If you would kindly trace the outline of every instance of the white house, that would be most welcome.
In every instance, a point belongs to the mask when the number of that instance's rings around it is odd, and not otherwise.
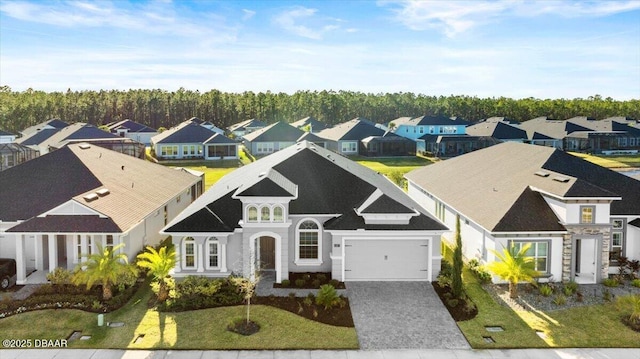
[[[158,131],[145,125],[144,125],[128,119],[116,122],[107,125],[110,132],[119,136],[129,138],[146,145],[150,145],[152,137],[158,134]]]
[[[496,260],[491,250],[499,251],[511,245],[520,246],[526,243],[533,244],[529,254],[536,259],[536,269],[553,281],[575,281],[581,283],[597,283],[612,273],[617,273],[617,259],[621,256],[640,260],[640,181],[596,165],[554,148],[511,142],[506,142],[418,169],[407,174],[410,196],[451,228],[455,228],[456,215],[460,215],[463,252],[467,259],[476,258],[484,263]],[[452,242],[453,233],[449,232],[446,236]]]
[[[342,281],[401,280],[434,281],[440,268],[440,236],[447,228],[426,213],[397,186],[382,175],[335,153],[304,140],[227,174],[164,228],[163,233],[171,235],[179,257],[175,270],[175,278],[193,275],[220,277],[236,273],[250,276],[256,269],[274,271],[277,283],[288,278],[290,272],[329,272],[332,278]]]
[[[184,122],[155,136],[151,140],[151,146],[155,154],[156,158],[166,160],[195,159],[213,160],[228,159],[235,159],[239,158],[238,147],[238,143],[213,130],[206,126],[203,126],[196,121],[191,119]]]
[[[84,143],[71,145],[0,172],[0,256],[17,259],[17,284],[46,282],[45,275],[58,267],[72,269],[83,260],[82,256],[97,251],[97,245],[114,246],[120,243],[126,244],[121,250],[130,260],[147,245],[156,245],[165,237],[158,232],[202,193],[203,178],[181,170],[172,169],[97,146]]]

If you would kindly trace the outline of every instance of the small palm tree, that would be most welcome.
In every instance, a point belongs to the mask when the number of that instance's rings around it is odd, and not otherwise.
[[[513,245],[509,248],[504,248],[502,253],[492,250],[499,260],[490,263],[486,266],[490,271],[509,282],[509,292],[511,298],[517,298],[517,283],[523,281],[530,281],[540,273],[535,270],[534,258],[526,256],[526,252],[530,249],[531,244],[527,244],[522,246],[520,250],[516,252],[516,248]]]
[[[170,273],[177,263],[175,248],[172,245],[168,247],[162,247],[158,250],[150,246],[147,246],[146,251],[137,256],[138,261],[137,264],[140,268],[148,269],[148,275],[152,275],[154,279],[158,282],[159,286],[157,297],[158,302],[163,302],[167,300],[169,296],[169,288],[168,283],[170,279]]]
[[[94,284],[98,283],[102,286],[103,296],[103,300],[110,300],[113,295],[112,286],[118,282],[120,276],[130,273],[138,275],[135,267],[128,264],[127,256],[123,253],[115,254],[120,248],[124,246],[124,242],[116,246],[103,248],[98,244],[98,252],[84,257],[88,259],[77,266],[82,269],[76,271],[73,277],[72,282],[77,285],[86,284],[88,290]]]

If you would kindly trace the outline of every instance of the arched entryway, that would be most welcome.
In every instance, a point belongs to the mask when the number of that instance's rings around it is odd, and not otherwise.
[[[254,234],[250,239],[251,253],[251,258],[250,262],[251,266],[251,273],[255,273],[257,271],[268,271],[274,273],[275,271],[275,279],[278,283],[282,280],[281,262],[280,258],[281,254],[281,237],[273,232],[263,232]]]

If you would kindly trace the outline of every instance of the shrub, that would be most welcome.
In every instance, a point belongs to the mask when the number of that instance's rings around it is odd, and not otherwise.
[[[71,280],[73,273],[69,270],[58,267],[53,270],[53,272],[49,272],[46,276],[47,280],[48,280],[54,285],[62,285],[71,284]]]
[[[559,294],[553,299],[553,303],[560,306],[566,304],[566,298],[563,294]]]
[[[327,278],[326,274],[322,273],[318,273],[316,276],[316,279],[321,282],[326,282]]]
[[[317,305],[322,305],[326,311],[327,310],[335,306],[340,305],[343,299],[339,297],[336,290],[333,286],[329,285],[322,285],[319,291],[315,301]]]
[[[625,315],[629,317],[633,321],[640,323],[640,295],[627,295],[618,297],[616,301],[616,305],[619,310],[623,311]]]
[[[308,307],[310,307],[313,303],[312,299],[309,297],[305,297],[303,300],[303,304]]]
[[[563,290],[565,294],[565,295],[570,296],[577,292],[579,288],[579,284],[574,281],[569,281],[571,282],[566,283]]]
[[[539,291],[541,295],[545,297],[549,297],[553,292],[553,288],[550,286],[546,284],[539,286]]]
[[[340,282],[338,281],[339,280],[333,279],[329,281],[329,284],[335,288],[338,287],[338,286]]]
[[[619,286],[619,282],[617,279],[613,278],[607,278],[602,281],[602,284],[607,287],[617,287]]]
[[[285,279],[281,281],[281,286],[284,287],[289,287],[291,283],[290,281],[291,280]]]
[[[610,302],[612,300],[612,296],[611,292],[607,289],[603,290],[603,300]]]
[[[295,285],[298,287],[303,287],[305,284],[305,280],[303,279],[299,279],[295,280]]]
[[[321,284],[320,280],[316,279],[311,282],[311,286],[315,288],[319,288]]]
[[[452,308],[456,308],[459,303],[459,299],[455,298],[452,298],[447,300],[447,306],[451,307]]]
[[[178,311],[199,309],[240,304],[243,300],[243,296],[237,285],[233,284],[233,278],[219,279],[212,279],[203,277],[191,276],[187,276],[183,281],[177,282],[175,290],[171,292],[171,300],[164,305],[159,306],[160,311]]]
[[[630,284],[635,287],[636,287],[640,288],[640,279],[635,279],[633,280],[632,280]]]
[[[465,301],[465,305],[463,309],[464,312],[468,314],[469,314],[473,313],[476,309],[476,305],[475,304],[470,298],[466,298]]]
[[[309,274],[304,274],[302,277],[302,278],[305,282],[310,280],[311,279],[311,275]]]
[[[288,296],[291,300],[295,300],[296,297],[296,293],[294,292],[290,292],[289,294],[288,292]]]

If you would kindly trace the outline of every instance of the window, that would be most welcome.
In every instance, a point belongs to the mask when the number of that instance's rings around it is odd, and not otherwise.
[[[113,235],[106,235],[105,247],[110,250],[113,250],[114,244],[114,239]]]
[[[284,211],[282,206],[277,205],[277,206],[274,207],[273,212],[273,221],[276,222],[284,222],[284,214],[283,216]]]
[[[595,223],[595,207],[593,206],[581,206],[580,209],[581,212],[580,223],[584,224],[588,224]]]
[[[420,126],[419,128],[419,132],[420,134],[424,133],[424,127]]]
[[[194,269],[196,266],[196,255],[195,240],[191,237],[186,237],[183,242],[183,253],[182,258],[183,268],[188,269]]]
[[[306,259],[319,259],[319,246],[320,230],[319,226],[315,221],[309,220],[304,220],[298,226],[298,253],[297,259],[305,260]]]
[[[625,137],[619,137],[618,139],[618,143],[620,147],[626,147],[627,145],[627,138]]]
[[[549,269],[548,267],[549,261],[549,241],[540,241],[536,242],[511,242],[516,251],[520,251],[522,247],[528,244],[532,244],[525,254],[526,257],[533,257],[535,265],[534,269],[540,272],[544,273],[548,273]]]
[[[258,154],[263,154],[272,153],[274,150],[274,144],[271,142],[268,142],[264,143],[257,143],[256,145],[256,149]]]
[[[268,206],[265,206],[261,207],[261,218],[260,216],[261,222],[269,222],[270,220],[270,209]]]
[[[161,155],[164,156],[177,156],[178,154],[178,146],[162,146],[161,149]]]
[[[350,152],[352,153],[357,152],[357,143],[355,142],[342,142],[341,147],[341,151],[347,153],[345,152]]]
[[[624,232],[625,223],[623,219],[614,219],[611,221],[612,225],[611,240],[609,257],[610,261],[616,262],[621,256],[624,256],[625,230]]]
[[[87,254],[90,255],[94,253],[93,248],[92,237],[89,235],[88,234],[86,238],[87,244]]]
[[[183,146],[182,147],[184,156],[198,156],[202,155],[202,147],[198,145],[185,145]]]
[[[636,145],[636,138],[631,137],[630,139],[629,137],[629,147],[635,147]]]
[[[168,208],[165,204],[164,209],[164,225],[167,225],[168,221]]]
[[[82,239],[81,235],[77,235],[76,238],[76,245],[75,262],[77,263],[81,262],[82,258],[83,251],[82,246]]]
[[[253,206],[249,206],[248,209],[248,222],[257,222],[258,220],[258,212],[257,207]]]
[[[215,269],[219,268],[219,242],[217,238],[214,237],[207,240],[207,269]]]

